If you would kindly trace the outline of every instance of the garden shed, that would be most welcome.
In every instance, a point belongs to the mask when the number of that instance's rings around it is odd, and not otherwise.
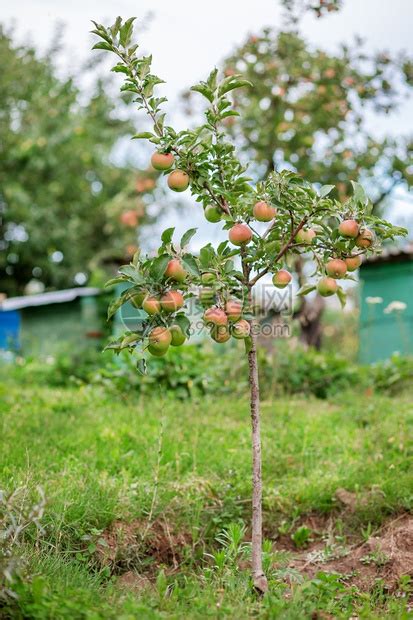
[[[360,301],[359,360],[363,363],[370,363],[385,359],[397,352],[401,354],[413,355],[413,244],[409,244],[400,249],[391,248],[385,249],[381,255],[371,258],[363,263],[360,269]]]
[[[97,300],[102,291],[98,288],[84,287],[4,299],[0,304],[0,350],[20,352],[26,355],[47,355],[56,353],[62,350],[63,344],[65,348],[75,348],[95,346],[93,342],[102,335],[103,321],[99,314]]]

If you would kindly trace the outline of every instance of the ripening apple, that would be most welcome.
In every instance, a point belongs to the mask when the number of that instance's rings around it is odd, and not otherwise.
[[[183,192],[188,188],[189,184],[189,178],[188,174],[184,171],[177,169],[169,174],[168,179],[168,185],[171,190],[178,192]]]
[[[347,271],[347,266],[345,261],[340,259],[330,259],[326,264],[326,273],[330,276],[334,278],[343,278]]]
[[[292,276],[287,270],[281,269],[273,275],[272,281],[275,287],[280,288],[284,288],[291,282],[292,278]]]
[[[350,238],[356,238],[359,233],[359,225],[356,221],[352,219],[348,219],[341,222],[338,229],[340,234],[345,237]]]
[[[243,319],[240,319],[240,320],[234,323],[232,329],[232,336],[237,339],[243,339],[247,338],[250,334],[250,325],[247,320]]]
[[[153,328],[149,334],[148,338],[151,349],[157,351],[162,351],[167,350],[172,341],[172,337],[170,332],[166,327],[158,326]]]
[[[356,239],[356,244],[359,248],[363,248],[364,249],[369,248],[372,244],[374,240],[374,233],[370,230],[366,228],[365,229],[361,229],[359,234]]]
[[[253,209],[253,213],[254,217],[257,221],[264,222],[268,222],[272,220],[275,216],[277,211],[276,208],[268,204],[264,201],[259,201],[254,205]]]
[[[222,326],[226,326],[228,323],[228,318],[225,312],[221,309],[216,307],[212,307],[207,309],[204,314],[204,320],[207,325]]]
[[[252,238],[252,232],[250,228],[245,224],[237,223],[229,230],[229,239],[232,244],[239,246],[246,244],[250,242]]]
[[[165,276],[177,282],[182,282],[187,278],[187,273],[179,259],[171,259],[168,263],[165,272]]]
[[[205,208],[204,213],[205,217],[208,222],[212,223],[216,223],[220,221],[222,216],[222,210],[218,207],[213,205],[209,205]]]
[[[202,284],[210,284],[216,280],[216,276],[214,273],[208,272],[206,272],[201,275],[201,280]]]
[[[349,257],[345,259],[345,262],[347,266],[347,270],[350,272],[356,271],[360,266],[361,264],[361,257],[357,255],[355,255]]]
[[[151,345],[148,346],[148,351],[150,352],[152,356],[157,357],[161,357],[165,355],[166,355],[167,352],[169,347],[166,348],[161,350],[158,350]]]
[[[161,310],[160,300],[153,296],[147,295],[142,303],[142,307],[145,312],[150,315],[153,315],[158,314]]]
[[[169,327],[169,329],[171,336],[171,346],[176,346],[174,347],[180,346],[185,342],[186,338],[186,336],[180,326],[176,324],[174,324]]]
[[[148,290],[143,289],[142,290],[137,292],[130,300],[133,306],[138,309],[142,308],[142,304],[145,298],[148,294]]]
[[[242,307],[243,309],[242,303],[238,300],[227,300],[225,307],[225,311],[229,321],[234,322],[238,321],[242,314]]]
[[[338,285],[335,279],[331,277],[327,276],[320,279],[317,285],[317,291],[321,296],[326,297],[333,295],[338,291]]]
[[[174,290],[170,290],[163,294],[160,300],[160,304],[162,308],[165,312],[171,313],[175,312],[181,308],[184,304],[184,299],[182,295],[179,291]]]
[[[124,212],[120,215],[120,220],[123,225],[133,228],[137,226],[139,218],[139,214],[138,214],[137,210],[136,210],[131,209]]]
[[[161,171],[167,171],[173,166],[174,162],[174,157],[172,153],[163,153],[155,152],[151,158],[151,163],[154,169]]]
[[[210,333],[213,340],[218,343],[223,343],[227,342],[230,338],[230,333],[227,326],[221,325],[216,325],[214,326],[213,326]]]
[[[295,238],[296,243],[311,244],[313,240],[316,236],[316,232],[312,229],[300,229],[297,234]]]

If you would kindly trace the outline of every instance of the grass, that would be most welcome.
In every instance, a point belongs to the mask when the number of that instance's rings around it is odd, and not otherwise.
[[[319,611],[345,618],[355,615],[366,618],[408,618],[406,598],[388,596],[382,584],[368,595],[345,585],[337,576],[320,573],[317,579],[305,580],[288,568],[288,554],[278,552],[267,542],[266,555],[272,591],[260,602],[251,592],[247,569],[242,571],[248,551],[241,532],[250,515],[250,447],[248,402],[210,398],[181,402],[168,395],[151,399],[110,394],[98,387],[53,388],[29,385],[9,379],[1,390],[1,487],[10,491],[24,484],[34,496],[38,484],[47,497],[42,536],[30,528],[20,549],[31,577],[15,585],[20,596],[10,618],[84,618],[89,619],[247,617],[274,618],[309,618]],[[301,514],[331,514],[336,531],[351,538],[373,530],[389,515],[413,508],[413,491],[411,483],[413,411],[409,395],[394,398],[344,393],[333,402],[295,398],[263,403],[264,505],[266,538],[274,540],[280,535],[305,546],[308,533],[302,529]],[[116,520],[137,523],[149,535],[135,554],[124,545],[114,561],[103,563],[97,551],[106,530]],[[168,555],[151,554],[151,531],[159,526],[176,548],[175,571]],[[342,514],[334,493],[341,487],[364,498],[351,513]],[[118,575],[126,570],[150,576],[138,592],[121,587]]]

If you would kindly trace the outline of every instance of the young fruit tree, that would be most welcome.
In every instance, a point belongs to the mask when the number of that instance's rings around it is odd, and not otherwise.
[[[254,316],[253,289],[262,278],[272,276],[273,287],[282,289],[290,285],[292,277],[287,266],[300,254],[312,255],[317,271],[298,294],[304,295],[316,290],[323,296],[337,295],[344,305],[345,294],[340,283],[359,267],[361,255],[378,251],[382,241],[404,234],[404,230],[372,215],[371,206],[361,186],[353,182],[354,195],[343,204],[330,198],[334,185],[316,187],[290,171],[272,172],[255,186],[238,159],[233,145],[226,137],[224,120],[237,115],[231,104],[230,91],[252,85],[236,74],[220,79],[215,68],[205,81],[191,88],[206,99],[205,118],[200,126],[178,132],[166,123],[162,107],[165,100],[154,95],[155,87],[163,81],[151,72],[151,56],[139,56],[137,44],[132,41],[134,18],[122,21],[119,17],[112,27],[96,24],[93,33],[102,39],[93,48],[112,52],[118,58],[113,70],[124,75],[122,90],[133,93],[134,102],[149,115],[152,128],[133,137],[148,140],[156,148],[151,159],[153,167],[166,175],[169,188],[177,193],[188,190],[204,212],[206,220],[227,231],[228,239],[215,248],[209,243],[195,255],[187,247],[197,229],[190,229],[182,237],[178,246],[173,243],[174,228],[169,228],[162,233],[157,256],[151,257],[136,254],[130,264],[119,268],[119,275],[108,284],[125,283],[128,288],[109,307],[110,316],[127,301],[144,311],[134,330],[128,330],[108,346],[118,352],[126,348],[136,359],[138,371],[145,372],[147,355],[164,356],[170,347],[181,347],[192,333],[188,312],[195,304],[203,314],[203,322],[214,342],[224,343],[233,338],[244,341],[248,358],[252,433],[252,576],[255,589],[263,594],[268,588],[262,565],[262,498],[260,408],[257,356],[257,338],[259,326]]]

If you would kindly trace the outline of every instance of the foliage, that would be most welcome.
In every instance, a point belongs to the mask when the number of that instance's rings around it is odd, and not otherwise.
[[[234,145],[226,138],[224,122],[238,114],[231,107],[230,95],[252,84],[234,72],[220,80],[215,68],[205,80],[191,89],[206,98],[207,106],[202,124],[190,130],[176,131],[166,123],[162,108],[165,98],[154,96],[155,87],[163,81],[151,72],[152,56],[138,56],[138,45],[133,42],[133,18],[123,21],[119,17],[112,26],[107,28],[96,23],[93,32],[101,39],[94,47],[112,52],[119,60],[112,70],[124,76],[123,91],[132,92],[139,109],[145,109],[153,124],[153,131],[137,134],[135,138],[148,140],[157,147],[158,155],[168,155],[165,171],[171,171],[168,181],[171,188],[180,191],[189,186],[192,196],[207,210],[212,204],[217,210],[234,248],[223,242],[216,250],[209,244],[200,250],[199,257],[190,253],[186,247],[196,230],[188,230],[178,244],[173,244],[173,228],[163,232],[157,257],[141,257],[137,252],[132,263],[121,268],[119,277],[111,282],[128,283],[129,287],[109,309],[109,317],[126,302],[138,297],[145,313],[136,330],[125,333],[109,346],[116,351],[127,349],[135,356],[139,371],[145,372],[144,351],[148,348],[155,355],[164,355],[168,349],[168,343],[154,349],[152,334],[165,334],[171,325],[178,324],[186,336],[190,336],[190,323],[185,312],[195,295],[199,308],[202,304],[202,274],[211,274],[215,284],[214,294],[207,306],[218,306],[221,324],[205,317],[205,324],[212,323],[211,337],[219,342],[225,342],[235,332],[228,324],[227,300],[236,298],[243,306],[240,315],[252,327],[251,290],[265,274],[282,272],[283,265],[298,255],[309,253],[315,259],[316,275],[325,275],[325,265],[331,257],[349,257],[355,248],[358,254],[379,250],[380,241],[394,238],[407,232],[371,215],[372,207],[360,185],[353,183],[354,195],[343,204],[329,197],[334,187],[325,184],[318,190],[292,171],[271,172],[263,182],[253,186],[237,156]],[[341,220],[353,218],[363,227],[369,226],[374,243],[361,244],[355,237],[343,237],[338,230]],[[171,259],[176,261],[184,275],[176,278],[168,271]],[[335,281],[329,280],[328,284],[339,297],[344,305],[345,294]],[[163,303],[168,296],[179,300],[173,312]],[[254,210],[262,204],[273,216],[262,218]],[[303,296],[316,288],[316,282],[311,282],[299,291]],[[254,220],[271,222],[264,231],[258,232]],[[244,336],[247,351],[251,350],[253,334]],[[302,233],[311,236],[310,240],[300,238]],[[175,178],[179,178],[179,187],[175,186]],[[145,306],[145,300],[149,300],[151,307]]]
[[[96,78],[91,85],[92,95],[87,99],[76,85],[72,77],[60,78],[55,67],[60,50],[53,48],[41,58],[29,44],[17,45],[7,31],[0,29],[0,52],[3,68],[0,78],[0,205],[1,218],[0,231],[0,290],[10,295],[21,294],[29,281],[34,278],[49,288],[76,286],[76,273],[81,273],[88,277],[91,271],[99,267],[104,259],[127,255],[126,245],[136,245],[136,223],[145,221],[142,199],[137,195],[135,184],[148,175],[145,171],[135,179],[131,164],[115,165],[111,157],[114,148],[120,139],[133,133],[131,121],[122,119],[115,109],[119,102],[111,97],[102,80]],[[129,224],[121,222],[124,213],[129,214]],[[149,173],[149,182],[153,188],[153,173]]]
[[[402,617],[409,598],[386,593],[379,602],[374,595],[354,590],[336,577],[322,572],[311,581],[288,568],[290,556],[264,544],[271,592],[261,601],[251,593],[245,562],[248,557],[248,544],[239,535],[249,515],[250,470],[249,430],[245,422],[249,409],[242,399],[214,395],[183,403],[171,397],[160,399],[112,395],[97,386],[54,388],[31,384],[22,374],[19,381],[6,377],[0,392],[3,427],[0,442],[2,457],[0,487],[28,479],[43,486],[48,501],[42,521],[45,532],[39,541],[32,535],[17,550],[32,577],[15,585],[19,597],[11,617],[57,618],[182,617],[204,618],[219,611],[229,617],[307,617],[316,611],[346,617]],[[279,399],[263,403],[264,513],[266,535],[274,542],[284,521],[292,525],[288,537],[300,528],[300,514],[328,513],[328,537],[341,534],[342,545],[359,538],[369,526],[372,536],[386,515],[412,508],[409,431],[412,422],[411,397],[366,396],[354,388],[329,402],[307,398]],[[164,427],[155,515],[160,531],[185,534],[186,543],[175,544],[175,553],[183,553],[178,569],[172,570],[170,547],[166,546],[169,558],[162,567],[151,555],[138,559],[152,578],[136,590],[122,587],[116,564],[110,575],[87,554],[90,537],[99,538],[111,522],[146,523],[152,500],[161,421]],[[333,495],[339,487],[354,491],[363,499],[353,511],[339,512]]]

